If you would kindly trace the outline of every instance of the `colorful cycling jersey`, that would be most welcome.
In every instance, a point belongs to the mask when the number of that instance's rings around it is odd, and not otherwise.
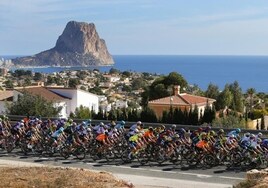
[[[233,135],[234,137],[238,137],[239,135],[239,133],[235,130],[232,131],[227,134],[228,138],[229,137]]]
[[[107,137],[107,136],[104,132],[103,134],[99,134],[96,138],[96,140],[101,141],[99,142],[104,142]]]
[[[64,127],[63,129],[63,127],[53,133],[51,136],[54,138],[58,138],[63,132]]]
[[[120,124],[117,124],[114,128],[118,130],[120,129],[124,129],[124,125]]]
[[[138,127],[138,126],[139,125],[135,124],[131,126],[129,130],[132,131],[136,130]]]
[[[250,144],[250,147],[255,149],[260,146],[257,142],[257,141],[252,140]]]
[[[261,146],[267,148],[268,148],[268,139],[263,139],[265,140],[262,140]]]
[[[137,134],[134,135],[129,138],[129,141],[134,142],[138,141],[139,137],[139,135]]]
[[[203,140],[201,140],[196,144],[196,148],[197,147],[201,149],[204,148],[208,145],[207,141]]]
[[[230,145],[234,143],[234,139],[231,137],[227,137],[226,144],[229,144]]]
[[[149,138],[153,136],[153,131],[147,130],[146,132],[145,130],[144,137]]]

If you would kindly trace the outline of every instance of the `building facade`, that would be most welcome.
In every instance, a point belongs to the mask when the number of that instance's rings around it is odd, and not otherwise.
[[[197,105],[199,118],[200,118],[201,113],[203,116],[206,106],[208,105],[211,107],[216,100],[210,98],[192,95],[185,93],[180,93],[180,86],[174,86],[174,92],[172,96],[162,98],[154,100],[152,100],[148,102],[148,106],[154,111],[159,120],[162,116],[163,112],[165,111],[169,112],[170,108],[175,109],[177,108],[182,110],[182,111],[186,110],[189,111],[190,109],[194,109]]]

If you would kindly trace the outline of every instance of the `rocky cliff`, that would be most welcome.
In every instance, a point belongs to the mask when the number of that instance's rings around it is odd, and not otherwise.
[[[62,34],[58,39],[55,47],[51,49],[37,54],[33,56],[30,56],[13,59],[12,62],[17,66],[84,66],[97,65],[95,66],[104,65],[110,65],[114,64],[112,57],[108,51],[104,40],[100,38],[93,23],[87,24],[89,23],[70,21],[66,26]]]

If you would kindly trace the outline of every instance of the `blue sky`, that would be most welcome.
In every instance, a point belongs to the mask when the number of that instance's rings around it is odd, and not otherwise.
[[[111,54],[115,55],[122,54],[191,55],[268,55],[268,0],[223,0],[0,0],[0,55],[31,55],[50,48],[54,47],[58,37],[62,32],[67,22],[71,20],[95,23],[98,33],[105,40]]]

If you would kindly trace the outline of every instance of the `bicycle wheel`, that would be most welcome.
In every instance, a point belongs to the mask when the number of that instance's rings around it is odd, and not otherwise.
[[[121,156],[121,160],[122,158],[123,163],[130,163],[133,159],[132,155],[129,153],[131,152],[130,149],[126,149],[122,152]]]
[[[149,161],[148,152],[147,154],[146,150],[143,150],[139,151],[136,157],[137,157],[137,159],[141,165],[144,165],[148,163]]]
[[[182,157],[180,153],[179,154],[176,150],[171,154],[170,159],[170,160],[174,165],[178,165],[182,164]]]
[[[211,168],[211,167],[215,166],[216,160],[214,156],[209,154],[210,155],[204,155],[204,157],[200,160],[202,160],[201,165],[202,163],[203,167],[207,168]]]
[[[86,153],[86,149],[83,147],[81,146],[77,148],[74,150],[74,155],[75,155],[77,159],[81,160],[85,159]]]
[[[60,157],[61,155],[64,159],[68,159],[70,155],[69,149],[70,150],[69,146],[65,145],[66,146],[61,147],[59,153],[60,153]]]
[[[15,141],[13,136],[11,135],[9,136],[5,139],[5,148],[8,153],[12,152],[12,151],[15,147]]]

